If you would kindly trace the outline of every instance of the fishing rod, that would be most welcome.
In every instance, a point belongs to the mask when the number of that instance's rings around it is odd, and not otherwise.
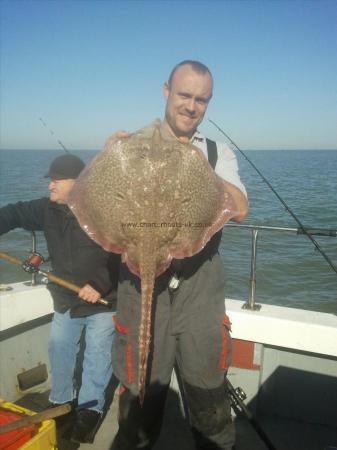
[[[239,387],[235,389],[231,383],[228,378],[226,378],[227,386],[231,404],[231,406],[236,414],[236,415],[240,415],[240,414],[248,420],[259,436],[265,444],[268,450],[276,450],[276,448],[267,435],[257,420],[249,409],[245,404],[244,401],[247,397],[244,391]]]
[[[13,256],[3,252],[0,252],[0,258],[7,261],[19,266],[24,270],[29,273],[37,273],[45,277],[56,284],[74,292],[78,294],[80,292],[81,288],[75,284],[74,284],[48,272],[41,270],[39,266],[43,259],[40,254],[36,252],[27,260],[23,261]],[[105,306],[109,306],[111,304],[106,299],[100,298],[97,302]]]
[[[72,409],[70,403],[66,403],[53,408],[50,408],[42,412],[32,415],[27,415],[22,418],[18,420],[13,421],[0,426],[0,435],[20,428],[25,427],[36,424],[40,424],[43,421],[53,419],[69,413]],[[6,408],[1,408],[6,411]],[[10,411],[10,409],[7,410]]]
[[[70,154],[70,152],[64,145],[56,136],[54,132],[54,131],[49,128],[44,120],[40,117],[39,119],[43,125],[56,140],[57,142],[63,149],[66,153]]]
[[[96,400],[93,400],[83,403],[75,408],[73,408],[71,402],[68,402],[57,406],[51,407],[41,412],[31,415],[24,415],[21,419],[11,422],[0,425],[0,434],[3,434],[24,427],[35,424],[38,424],[46,420],[53,419],[69,413],[74,409],[77,411],[84,409],[88,409],[92,407],[97,405],[98,401]],[[5,402],[0,402],[0,407],[4,410],[11,410],[2,404]]]
[[[275,189],[255,165],[229,136],[212,120],[208,119],[229,141],[243,156],[247,161],[254,169],[258,173],[262,179],[268,186],[289,213],[297,223],[299,227],[299,234],[305,234],[311,241],[319,252],[324,258],[330,266],[337,275],[337,268],[332,261],[321,248],[317,242],[303,225],[297,216],[282,198]]]

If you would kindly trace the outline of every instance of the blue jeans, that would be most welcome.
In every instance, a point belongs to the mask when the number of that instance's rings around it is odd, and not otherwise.
[[[52,403],[61,404],[72,400],[77,397],[74,377],[77,355],[80,348],[80,340],[82,332],[85,328],[85,346],[82,375],[82,381],[78,396],[78,403],[82,404],[92,400],[98,400],[97,406],[89,408],[102,413],[105,401],[105,391],[112,375],[111,349],[114,334],[113,313],[109,312],[96,314],[85,317],[71,318],[69,312],[62,314],[55,312],[52,323],[48,347],[52,378],[52,387],[49,399]]]

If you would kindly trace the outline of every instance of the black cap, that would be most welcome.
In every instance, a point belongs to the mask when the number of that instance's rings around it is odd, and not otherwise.
[[[70,154],[64,154],[54,159],[50,166],[48,173],[44,176],[55,180],[68,179],[76,179],[85,166],[84,162],[78,157],[74,155]]]

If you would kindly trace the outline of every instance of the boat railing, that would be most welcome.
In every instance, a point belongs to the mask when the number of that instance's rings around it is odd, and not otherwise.
[[[224,227],[246,229],[251,230],[251,258],[250,269],[249,288],[248,301],[243,305],[242,309],[255,310],[259,310],[262,306],[256,303],[256,275],[258,233],[261,231],[284,232],[293,233],[300,235],[306,234],[302,228],[295,228],[271,226],[243,224],[237,224],[227,223]],[[313,236],[337,237],[337,229],[310,228],[306,228],[305,232]],[[32,238],[32,248],[31,252],[34,253],[37,251],[37,241],[35,232],[31,232]],[[33,286],[37,284],[37,273],[32,273],[31,283]]]
[[[257,249],[258,235],[259,231],[287,232],[294,233],[298,235],[302,235],[306,233],[315,236],[337,237],[337,230],[332,229],[312,228],[305,228],[305,231],[301,228],[296,228],[282,227],[258,225],[240,224],[235,224],[229,223],[225,225],[225,227],[234,228],[251,229],[251,257],[249,287],[248,301],[242,306],[243,309],[254,310],[259,310],[262,306],[256,303],[256,276],[257,254]]]

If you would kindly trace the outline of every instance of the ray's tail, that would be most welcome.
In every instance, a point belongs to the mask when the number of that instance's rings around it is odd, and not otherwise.
[[[154,252],[149,250],[144,252],[143,250],[140,263],[141,287],[141,318],[139,327],[138,350],[138,383],[140,403],[143,404],[145,394],[146,380],[149,352],[150,350],[152,313],[152,304],[155,280],[155,269]]]

